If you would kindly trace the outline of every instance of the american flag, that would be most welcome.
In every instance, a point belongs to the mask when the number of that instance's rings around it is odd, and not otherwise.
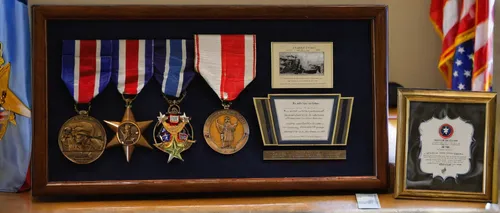
[[[442,42],[442,50],[438,66],[446,82],[449,89],[457,90],[492,91],[493,63],[493,42],[494,12],[494,0],[432,0],[430,10],[430,18],[437,32],[441,36]]]

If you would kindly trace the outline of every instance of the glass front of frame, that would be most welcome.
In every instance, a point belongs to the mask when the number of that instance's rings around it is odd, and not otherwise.
[[[420,198],[446,200],[492,201],[496,203],[497,185],[496,181],[497,174],[495,130],[496,104],[496,93],[488,92],[436,90],[398,89],[398,131],[396,165],[395,198]]]
[[[438,190],[472,192],[483,193],[484,170],[485,164],[484,160],[485,146],[486,104],[441,103],[412,101],[409,106],[407,163],[406,182],[406,189],[429,190]]]
[[[43,89],[34,91],[34,130],[38,136],[34,139],[33,192],[35,196],[74,194],[87,194],[249,191],[304,190],[386,189],[388,184],[387,172],[387,126],[386,101],[387,67],[386,27],[387,6],[351,6],[347,7],[325,6],[143,6],[139,7],[119,6],[34,6],[34,62],[34,87]],[[88,83],[80,84],[81,68],[85,66],[65,66],[66,56],[72,61],[88,60],[103,70],[103,53],[111,53],[111,79],[108,86],[88,86],[99,92],[91,101],[91,109],[86,116],[94,118],[105,128],[104,134],[87,134],[88,130],[72,131],[64,126],[65,121],[81,112],[75,112],[75,92]],[[106,136],[104,152],[94,161],[73,162],[60,150],[60,128],[65,143],[79,143],[70,136],[91,137]],[[272,108],[269,102],[275,94],[296,96],[340,94],[331,100],[308,99],[308,104],[319,104],[315,109],[299,107],[292,110],[305,110],[309,115],[298,119],[304,122],[287,122],[295,115],[281,112],[287,104],[279,103]],[[278,124],[281,142],[287,145],[285,154],[279,151],[280,146],[267,146],[261,124],[261,113],[280,121],[265,123],[274,127]],[[301,84],[285,88],[275,88],[272,83],[274,71],[282,72],[282,78],[300,78]],[[192,80],[187,77],[170,78],[173,73],[194,69]],[[291,49],[280,49],[277,56],[273,55],[273,44],[293,44]],[[314,80],[325,80],[323,86],[309,87],[307,82]],[[165,91],[173,91],[182,96],[182,101],[176,101]],[[76,43],[70,48],[74,54],[67,54],[64,47],[68,41]],[[304,137],[288,130],[297,128],[309,134]],[[170,83],[177,79],[188,79],[189,85]],[[93,47],[88,52],[81,49],[82,42]],[[272,61],[285,62],[277,70]],[[310,131],[317,126],[323,127],[325,131]],[[78,111],[85,111],[89,106],[77,106]],[[107,76],[105,72],[95,71],[100,75]],[[306,144],[310,149],[304,149],[300,146]]]

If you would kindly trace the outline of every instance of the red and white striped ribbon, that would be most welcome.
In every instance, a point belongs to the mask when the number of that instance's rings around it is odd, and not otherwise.
[[[255,35],[195,35],[195,68],[211,87],[221,100],[230,101],[235,100],[244,88],[256,78],[256,39]]]

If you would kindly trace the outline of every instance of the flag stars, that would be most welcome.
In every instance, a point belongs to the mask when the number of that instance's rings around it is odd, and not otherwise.
[[[461,83],[458,85],[458,89],[460,90],[464,90],[465,89],[465,85]]]
[[[471,75],[471,71],[469,70],[465,70],[464,73],[465,78],[466,77],[470,77]]]
[[[461,55],[462,54],[466,51],[465,50],[464,48],[460,46],[458,49],[458,51]]]
[[[448,77],[451,84],[451,89],[459,91],[463,91],[470,90],[474,87],[476,87],[474,84],[473,79],[475,75],[474,66],[474,61],[477,60],[475,53],[474,43],[474,39],[470,39],[459,43],[454,47],[452,54],[452,58],[446,61],[450,66],[451,69],[448,70]],[[443,134],[445,134],[444,126],[440,131]],[[449,126],[448,135],[452,130]]]

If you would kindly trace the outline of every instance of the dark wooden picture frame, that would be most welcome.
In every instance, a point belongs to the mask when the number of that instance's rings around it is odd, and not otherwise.
[[[32,161],[33,185],[32,192],[34,196],[70,194],[141,194],[190,192],[264,191],[303,190],[385,190],[388,185],[387,96],[387,7],[382,6],[33,6],[33,126],[33,154]],[[64,181],[57,182],[49,181],[48,174],[50,167],[48,163],[48,120],[47,59],[47,35],[46,22],[52,20],[174,20],[176,19],[185,20],[208,19],[215,20],[219,19],[264,20],[268,19],[279,20],[336,20],[340,19],[365,20],[370,20],[372,35],[372,83],[374,151],[374,176],[348,176],[284,178],[241,178],[207,179],[138,180],[116,181],[76,181],[72,182]]]

